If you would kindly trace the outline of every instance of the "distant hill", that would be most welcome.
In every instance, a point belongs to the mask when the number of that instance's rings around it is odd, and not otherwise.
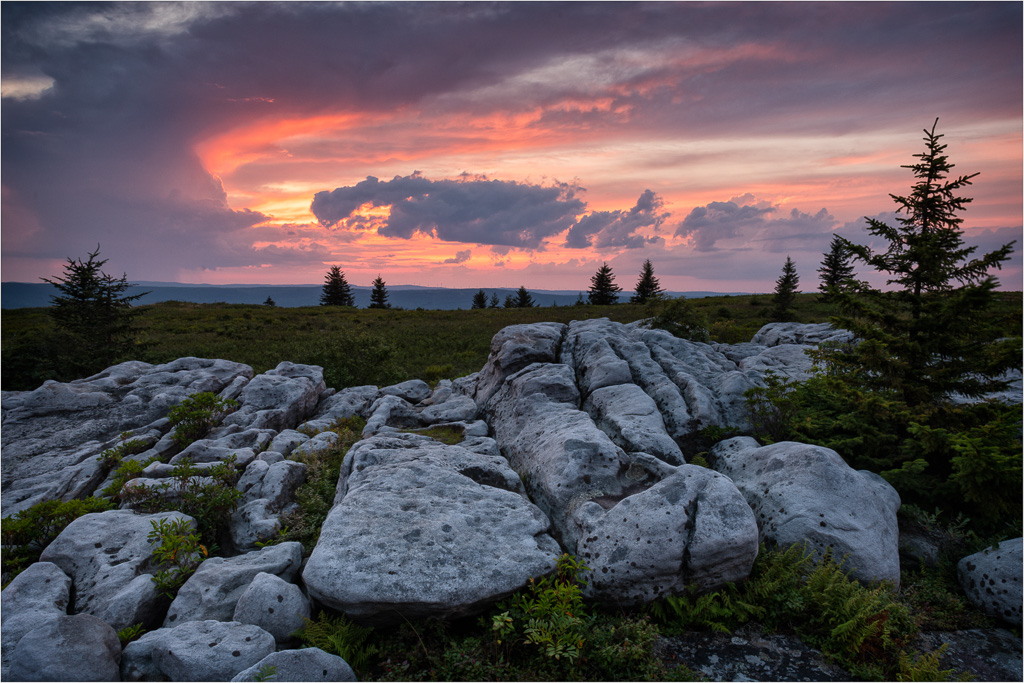
[[[263,304],[269,295],[279,307],[317,306],[322,289],[320,285],[216,285],[161,282],[141,282],[127,290],[130,295],[148,292],[139,301],[142,305],[172,300],[197,303]],[[408,309],[449,310],[471,308],[473,296],[480,288],[449,289],[425,287],[413,285],[388,286],[389,301],[393,307]],[[2,282],[0,286],[0,306],[5,309],[49,306],[52,296],[57,294],[56,288],[46,283]],[[538,306],[562,306],[575,304],[579,291],[530,289],[530,293]],[[357,307],[364,308],[370,304],[370,287],[352,286]],[[698,298],[723,294],[709,291],[667,292],[672,297]],[[485,288],[488,297],[495,292],[502,303],[506,296],[517,291],[512,288]],[[632,292],[622,292],[620,301],[627,301]]]

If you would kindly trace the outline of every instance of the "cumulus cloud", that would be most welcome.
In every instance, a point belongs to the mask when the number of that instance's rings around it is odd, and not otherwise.
[[[806,213],[794,208],[779,217],[773,217],[781,212],[779,207],[756,201],[749,195],[725,202],[715,202],[693,208],[678,226],[675,232],[675,236],[689,238],[693,249],[700,252],[711,252],[726,249],[755,249],[778,253],[794,249],[813,248],[821,242],[822,237],[831,233],[837,223],[824,207],[814,214]],[[742,204],[737,201],[752,202]]]
[[[568,184],[546,186],[508,181],[482,179],[433,181],[415,173],[409,176],[395,176],[392,180],[383,182],[372,176],[354,185],[316,193],[310,209],[324,227],[338,226],[352,217],[361,206],[390,207],[389,215],[378,228],[378,235],[408,239],[418,232],[446,241],[504,246],[535,250],[543,248],[542,241],[569,228],[584,209],[586,203],[575,197],[576,187]]]
[[[441,263],[445,264],[459,264],[468,261],[471,256],[472,250],[465,250],[457,251],[455,257],[446,259]]]
[[[593,212],[582,218],[570,229],[566,237],[565,246],[573,248],[584,248],[588,247],[607,248],[617,247],[629,249],[642,247],[647,244],[662,242],[661,237],[646,237],[636,232],[643,228],[658,229],[667,217],[666,213],[659,213],[659,209],[663,206],[663,200],[648,188],[639,197],[635,206],[628,210],[602,211]]]

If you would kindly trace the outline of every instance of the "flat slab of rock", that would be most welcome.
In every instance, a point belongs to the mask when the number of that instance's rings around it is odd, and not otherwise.
[[[32,564],[10,582],[0,595],[2,625],[0,625],[0,640],[2,651],[2,666],[0,676],[5,680],[11,680],[9,669],[11,657],[18,642],[25,634],[60,616],[66,615],[70,599],[72,580],[55,564],[48,562],[37,562]]]
[[[380,624],[418,617],[450,618],[471,614],[523,587],[530,578],[551,572],[561,549],[547,532],[550,523],[546,516],[526,498],[518,477],[501,457],[484,455],[409,433],[368,438],[354,445],[345,460],[338,500],[323,526],[321,536],[302,574],[311,597],[364,623]]]
[[[762,447],[751,437],[738,437],[718,443],[710,452],[708,460],[714,469],[729,477],[743,494],[755,515],[762,541],[785,547],[806,542],[809,550],[822,553],[830,550],[835,561],[847,557],[844,567],[853,577],[865,582],[887,580],[898,586],[900,581],[897,513],[900,503],[898,494],[879,476],[851,469],[836,452],[826,448],[792,442],[782,442]]]

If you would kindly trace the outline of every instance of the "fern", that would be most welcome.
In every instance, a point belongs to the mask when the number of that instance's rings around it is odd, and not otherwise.
[[[356,671],[364,671],[370,664],[373,657],[379,653],[379,647],[366,642],[373,632],[372,627],[364,627],[356,625],[343,615],[337,617],[333,617],[322,611],[316,621],[305,619],[305,626],[295,633],[304,645],[318,648],[341,657]]]

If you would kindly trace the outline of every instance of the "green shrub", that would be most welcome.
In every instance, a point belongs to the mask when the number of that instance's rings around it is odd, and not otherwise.
[[[350,334],[340,333],[326,334],[309,339],[293,351],[294,362],[317,365],[323,368],[325,385],[338,389],[369,384],[385,386],[405,379],[405,373],[396,360],[397,349],[394,344],[380,335],[362,331]]]
[[[146,441],[129,438],[129,432],[122,432],[119,436],[121,443],[103,451],[99,457],[99,463],[105,468],[110,469],[120,464],[124,457],[141,453],[148,449],[149,445]]]
[[[193,531],[190,522],[181,518],[171,520],[161,519],[151,521],[152,529],[147,538],[153,548],[153,558],[155,563],[163,568],[154,574],[152,579],[160,593],[173,600],[178,590],[208,555],[207,548],[201,544],[199,534]]]
[[[116,633],[123,648],[129,643],[137,639],[147,632],[142,623],[138,623],[121,629]]]
[[[159,457],[155,456],[143,462],[136,460],[121,460],[114,471],[111,482],[101,490],[100,494],[115,503],[122,503],[125,483],[141,476],[144,468],[154,462],[159,462]]]
[[[225,416],[238,407],[238,401],[222,398],[210,392],[200,392],[187,397],[169,411],[167,417],[175,430],[172,438],[179,448],[183,450],[192,443],[206,436],[215,425]]]
[[[27,509],[5,518],[0,523],[0,535],[2,539],[2,580],[4,587],[22,571],[38,560],[41,553],[72,521],[85,514],[109,510],[114,507],[111,502],[100,498],[86,498],[67,501],[51,500],[38,503]]]
[[[153,487],[141,486],[122,492],[122,500],[132,508],[148,513],[163,512],[176,510],[194,518],[200,534],[206,546],[215,547],[217,539],[243,494],[234,487],[239,475],[234,466],[235,455],[208,468],[200,469],[187,458],[175,465],[170,478]]]
[[[361,438],[361,433],[366,424],[363,418],[357,416],[336,421],[329,429],[339,435],[339,439],[329,447],[315,452],[306,452],[292,458],[307,465],[306,480],[296,491],[297,509],[282,516],[282,522],[285,529],[275,541],[298,541],[302,543],[306,553],[311,553],[319,537],[321,528],[332,507],[342,463],[350,447]]]
[[[424,371],[422,379],[427,382],[432,384],[442,379],[452,378],[454,370],[451,363],[440,365],[429,365]]]
[[[709,324],[706,315],[684,297],[670,299],[657,299],[648,304],[646,310],[649,317],[648,326],[654,329],[663,329],[680,338],[699,342],[710,343]]]

